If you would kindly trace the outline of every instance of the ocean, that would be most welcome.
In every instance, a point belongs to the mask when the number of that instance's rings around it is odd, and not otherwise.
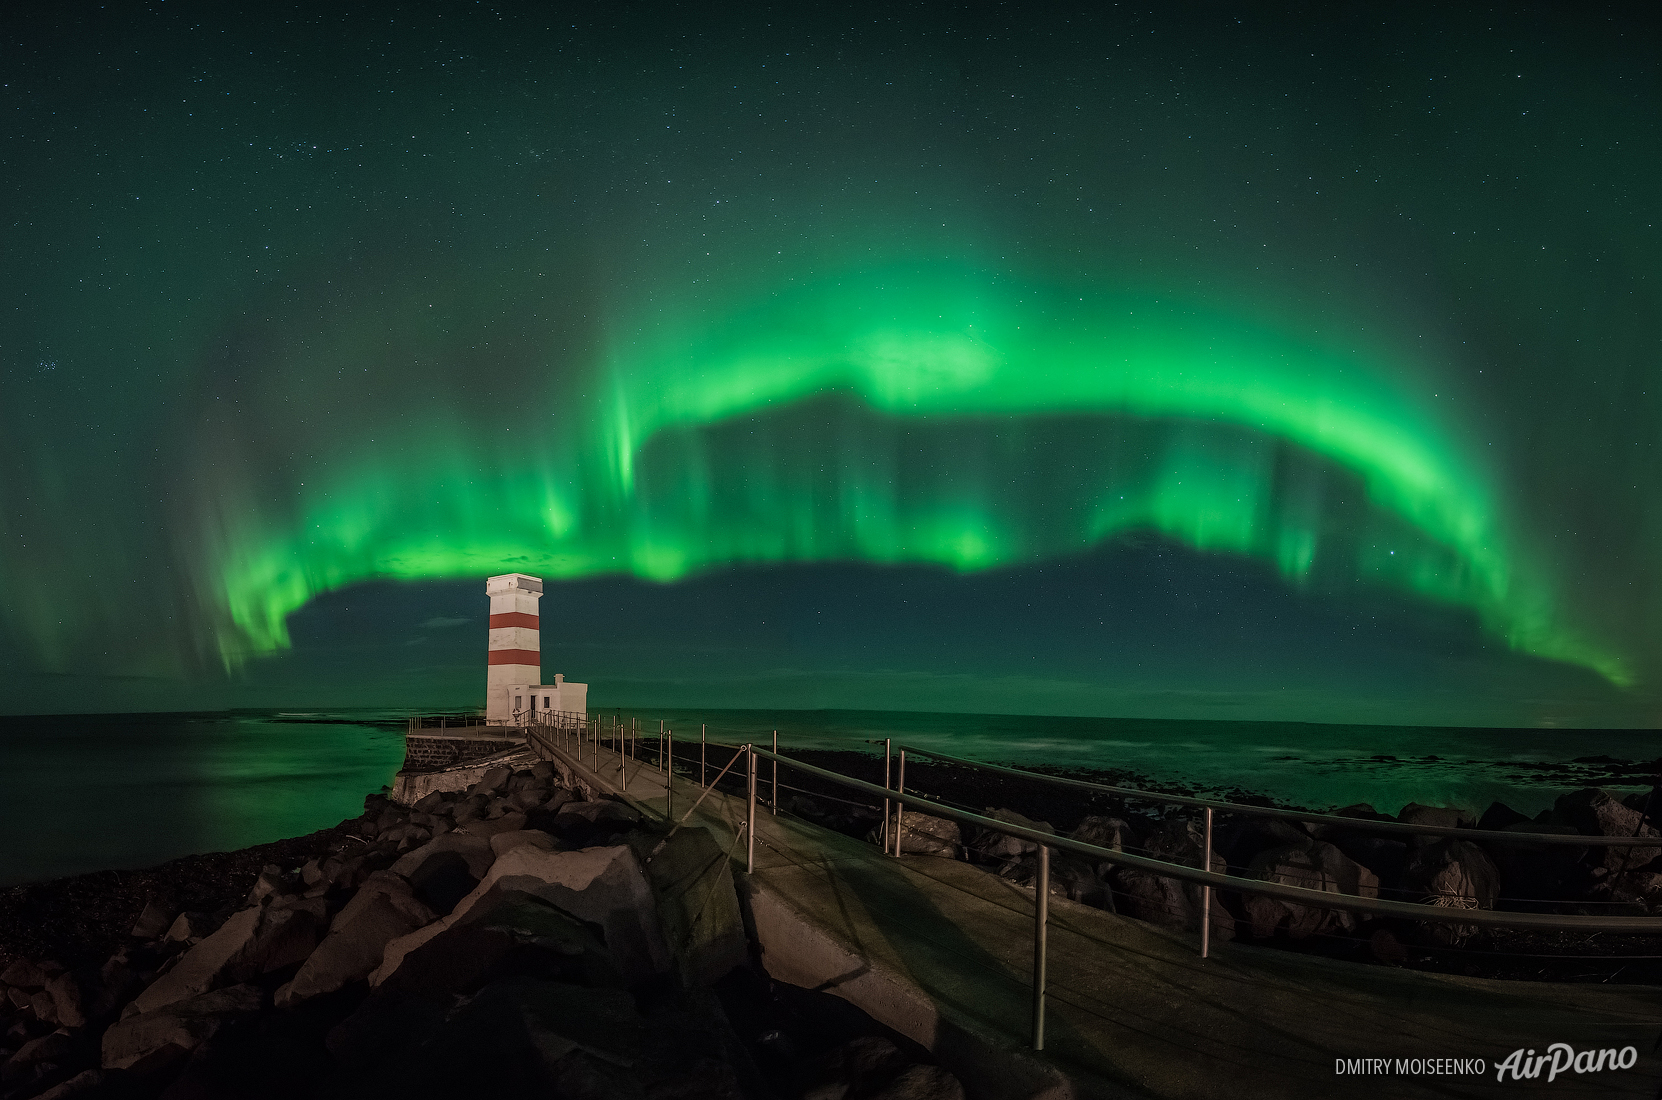
[[[617,711],[653,733],[661,721],[683,745],[697,741],[701,722],[714,742],[766,741],[778,729],[782,748],[875,750],[867,741],[882,740],[990,762],[1127,771],[1154,783],[1224,796],[1245,792],[1315,809],[1365,803],[1390,813],[1409,802],[1462,806],[1479,812],[1496,800],[1532,816],[1569,791],[1595,784],[1622,793],[1651,789],[1662,741],[1655,730],[1479,729],[844,711]],[[141,868],[186,854],[230,850],[311,832],[360,813],[364,796],[389,784],[402,761],[404,712],[358,710],[0,718],[0,774],[8,779],[5,812],[0,815],[0,887],[108,868]]]

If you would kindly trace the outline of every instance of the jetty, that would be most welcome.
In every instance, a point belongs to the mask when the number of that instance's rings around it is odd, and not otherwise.
[[[759,963],[776,980],[838,995],[929,1050],[980,1100],[1035,1097],[1139,1097],[1247,1100],[1358,1095],[1373,1097],[1499,1097],[1532,1082],[1498,1078],[1515,1050],[1524,1066],[1559,1042],[1576,1052],[1633,1048],[1637,1062],[1625,1071],[1557,1074],[1551,1089],[1563,1097],[1654,1097],[1662,1071],[1662,988],[1482,979],[1352,963],[1240,943],[1213,943],[1202,958],[1196,933],[1161,927],[1051,895],[1039,936],[1037,893],[960,860],[938,855],[898,855],[767,806],[767,776],[760,805],[621,750],[533,733],[529,747],[594,788],[660,818],[709,829],[732,861]],[[1045,951],[1043,1050],[1033,1050],[1035,950]],[[743,754],[728,767],[736,776],[748,766]]]

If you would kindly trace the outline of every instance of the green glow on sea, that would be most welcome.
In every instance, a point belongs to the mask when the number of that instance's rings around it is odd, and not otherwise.
[[[229,667],[288,645],[286,617],[316,595],[369,579],[426,580],[521,570],[556,580],[624,573],[664,582],[724,566],[797,562],[930,563],[965,572],[1046,560],[1134,531],[1151,531],[1206,551],[1247,555],[1270,563],[1294,586],[1331,580],[1380,585],[1471,610],[1489,633],[1522,652],[1584,665],[1621,684],[1631,679],[1619,656],[1578,631],[1561,613],[1547,576],[1515,546],[1492,474],[1461,428],[1410,381],[1431,373],[1397,349],[1247,309],[1165,295],[1041,283],[975,264],[945,262],[844,270],[608,317],[600,347],[576,381],[564,375],[486,427],[437,415],[307,472],[290,507],[236,498],[218,501],[199,542],[221,657]]]

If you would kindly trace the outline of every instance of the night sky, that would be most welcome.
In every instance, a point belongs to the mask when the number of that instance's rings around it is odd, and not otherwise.
[[[863,708],[1470,725],[1653,726],[1662,715],[1662,331],[1662,36],[1648,6],[1452,10],[1461,6],[1050,5],[247,6],[166,2],[10,13],[0,46],[0,228],[0,713],[330,706],[462,707],[482,702],[487,574],[542,575],[544,672],[590,682],[595,705]]]

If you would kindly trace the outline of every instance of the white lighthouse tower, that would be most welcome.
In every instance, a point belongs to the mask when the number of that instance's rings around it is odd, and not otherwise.
[[[542,579],[523,574],[514,573],[489,577],[485,586],[490,602],[487,672],[486,719],[489,724],[517,725],[539,720],[539,712],[556,711],[580,716],[586,713],[586,684],[568,683],[558,674],[553,685],[541,684],[540,629],[539,604],[544,592]]]

